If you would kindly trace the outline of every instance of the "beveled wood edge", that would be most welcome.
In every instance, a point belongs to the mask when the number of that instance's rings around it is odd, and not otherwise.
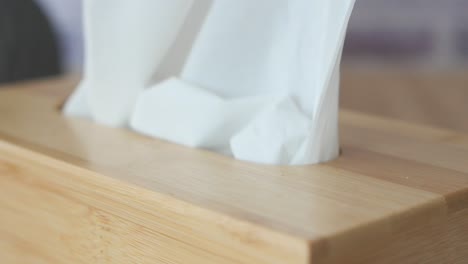
[[[243,244],[250,244],[250,230],[255,230],[256,237],[256,241],[266,245],[269,250],[268,254],[275,254],[275,251],[270,251],[273,249],[281,253],[280,256],[289,255],[293,258],[303,258],[308,260],[312,251],[323,248],[325,241],[324,239],[308,239],[302,238],[248,221],[243,220],[238,218],[190,203],[163,193],[152,191],[137,185],[132,184],[58,159],[3,140],[0,134],[0,154],[5,151],[15,157],[19,157],[23,160],[33,164],[38,164],[67,175],[75,183],[79,185],[82,182],[92,183],[95,189],[87,189],[88,191],[101,193],[104,189],[113,191],[113,198],[126,206],[130,206],[135,209],[139,210],[137,206],[132,206],[127,202],[129,199],[139,205],[144,204],[142,212],[146,214],[151,214],[151,208],[158,208],[171,211],[177,214],[183,215],[189,219],[207,223],[206,229],[216,229],[224,235],[232,238]],[[253,251],[258,251],[254,246]],[[159,206],[164,203],[163,207]],[[125,191],[125,195],[121,194]]]
[[[309,263],[321,263],[333,256],[329,252],[340,252],[345,255],[352,255],[359,247],[368,250],[377,249],[395,238],[396,234],[420,227],[414,223],[412,219],[407,219],[408,215],[417,214],[426,218],[428,222],[421,224],[429,226],[438,222],[443,222],[448,216],[447,204],[443,196],[439,196],[429,203],[424,204],[388,217],[381,218],[329,236],[310,239],[302,238],[246,221],[189,203],[162,193],[154,192],[138,186],[66,162],[5,141],[0,139],[0,151],[7,151],[23,157],[27,157],[30,162],[46,164],[49,168],[67,171],[73,171],[73,175],[90,179],[98,186],[117,186],[121,189],[132,189],[133,197],[125,197],[125,199],[131,198],[137,200],[140,195],[144,196],[151,208],[151,201],[161,200],[172,205],[167,208],[184,208],[183,212],[188,217],[199,217],[204,214],[204,219],[208,218],[214,221],[227,221],[231,224],[223,228],[233,228],[227,232],[239,235],[239,230],[247,226],[261,233],[263,237],[275,237],[270,241],[282,241],[284,245],[288,244],[289,250],[300,251],[307,256]],[[359,240],[366,243],[356,244]],[[382,232],[382,226],[387,227]],[[152,199],[148,201],[148,196]]]

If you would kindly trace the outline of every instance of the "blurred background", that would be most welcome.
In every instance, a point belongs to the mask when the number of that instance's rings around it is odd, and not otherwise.
[[[388,66],[416,67],[441,69],[455,67],[468,64],[468,0],[357,0],[355,11],[351,20],[345,51],[345,63],[355,66],[365,67]],[[45,12],[52,23],[54,31],[58,34],[63,62],[66,70],[77,70],[81,68],[83,55],[81,17],[81,0],[35,0]]]
[[[468,87],[468,0],[357,0],[356,8],[351,20],[344,52],[342,106],[356,110],[451,128],[468,130],[467,113]],[[9,77],[1,77],[0,82],[4,82],[70,72],[80,72],[83,64],[83,43],[81,13],[81,0],[0,0],[0,72],[0,76],[5,75],[2,70],[10,73]],[[30,51],[34,46],[36,51],[31,57],[23,58],[8,56],[1,50],[12,46],[11,28],[20,26],[24,28],[33,27],[23,39],[34,44],[28,46]],[[37,4],[38,12],[42,12],[47,20],[39,23],[40,19],[36,17],[34,21],[27,15],[12,17],[11,10],[22,11],[32,8],[31,2]],[[27,66],[17,65],[17,69],[34,68],[31,61],[36,61],[37,74],[32,74],[30,69],[23,74],[11,74],[12,68],[4,65],[6,60],[12,64],[28,59]],[[37,52],[37,46],[43,47],[48,44],[53,48],[52,44],[39,38],[55,38],[57,45],[57,63],[52,51]],[[50,22],[51,34],[42,28]],[[10,30],[4,26],[10,24]],[[44,53],[42,57],[35,53]]]
[[[387,65],[440,69],[464,66],[468,65],[468,0],[357,0],[356,8],[351,21],[346,48],[346,63],[377,66],[378,65]]]

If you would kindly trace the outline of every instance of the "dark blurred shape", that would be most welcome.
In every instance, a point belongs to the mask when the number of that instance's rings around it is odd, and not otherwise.
[[[468,58],[468,30],[466,31],[461,31],[459,34],[457,44],[460,53],[464,58]]]
[[[59,74],[61,70],[58,47],[52,27],[40,8],[31,0],[0,0],[0,83],[10,82],[45,77]]]
[[[368,58],[379,57],[388,60],[406,60],[424,57],[430,55],[434,48],[433,45],[433,35],[429,32],[412,32],[390,31],[350,31],[348,34],[345,49],[345,56],[351,57],[370,57]]]

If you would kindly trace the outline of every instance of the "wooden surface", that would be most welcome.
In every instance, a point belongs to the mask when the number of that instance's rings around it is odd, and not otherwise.
[[[238,161],[206,151],[190,149],[125,131],[96,125],[89,121],[62,117],[56,109],[75,82],[68,79],[21,84],[0,89],[0,259],[5,263],[276,263],[330,264],[413,263],[423,264],[468,263],[468,134],[432,128],[345,111],[341,114],[341,131],[343,154],[338,160],[323,165],[291,167],[257,165]]]
[[[439,127],[468,132],[468,68],[442,72],[404,69],[370,70],[352,70],[345,67],[343,78],[343,85],[341,95],[342,106],[346,108],[382,116]]]

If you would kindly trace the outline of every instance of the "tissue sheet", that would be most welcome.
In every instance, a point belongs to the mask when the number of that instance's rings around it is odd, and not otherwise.
[[[339,153],[338,126],[339,69],[346,28],[355,0],[146,0],[133,1],[123,0],[85,0],[86,62],[83,80],[64,108],[66,115],[87,117],[111,126],[128,126],[138,132],[189,146],[210,149],[242,160],[270,164],[294,165],[319,163],[336,158]]]

